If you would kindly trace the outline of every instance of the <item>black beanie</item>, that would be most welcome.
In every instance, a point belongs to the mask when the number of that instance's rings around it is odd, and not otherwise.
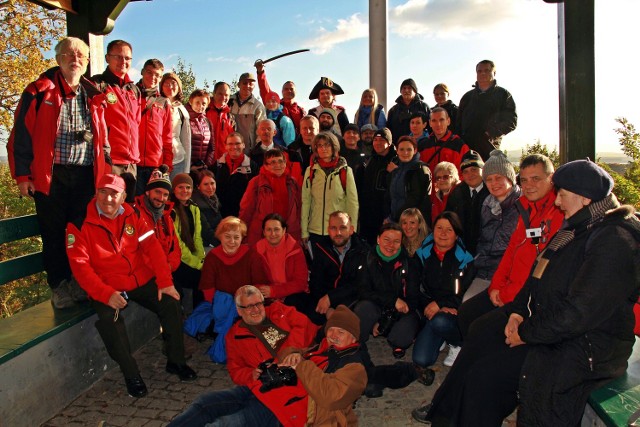
[[[595,202],[603,199],[610,194],[614,184],[614,182],[610,175],[602,168],[588,159],[584,160],[577,160],[569,162],[559,167],[553,175],[552,179],[555,186],[590,199]]]

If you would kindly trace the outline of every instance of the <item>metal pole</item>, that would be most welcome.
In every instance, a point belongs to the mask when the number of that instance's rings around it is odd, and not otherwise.
[[[387,16],[388,0],[369,0],[369,55],[370,87],[375,88],[378,94],[378,102],[386,107],[387,103],[387,39],[388,33]]]

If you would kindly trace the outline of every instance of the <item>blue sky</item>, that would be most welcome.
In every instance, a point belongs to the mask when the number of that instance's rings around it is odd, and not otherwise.
[[[168,69],[174,66],[179,56],[192,66],[200,85],[205,79],[230,81],[246,71],[255,71],[252,64],[258,58],[265,58],[294,49],[311,48],[313,53],[301,54],[269,63],[267,73],[270,83],[278,91],[285,80],[294,80],[298,89],[298,102],[309,109],[317,104],[308,100],[309,92],[322,75],[329,77],[341,85],[346,94],[337,98],[352,119],[364,89],[369,87],[368,64],[368,1],[361,0],[312,2],[287,0],[234,2],[214,0],[154,0],[150,2],[131,2],[116,21],[114,32],[105,37],[105,42],[118,38],[127,39],[134,47],[131,77],[137,81],[143,61],[152,57],[160,58]],[[504,139],[502,148],[512,151],[538,138],[551,147],[558,146],[557,6],[538,0],[389,0],[388,75],[387,112],[399,92],[400,82],[409,76],[415,79],[420,93],[433,105],[432,87],[442,81],[449,85],[452,100],[456,103],[475,81],[475,64],[486,57],[497,63],[497,82],[511,92],[517,104],[519,119],[518,129]],[[639,62],[635,45],[639,37],[640,2],[636,0],[596,0],[596,101],[597,151],[620,151],[614,131],[616,116],[626,116],[640,127],[639,90],[635,83]]]

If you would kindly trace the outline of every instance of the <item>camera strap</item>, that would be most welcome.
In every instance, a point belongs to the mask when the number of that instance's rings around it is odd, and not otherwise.
[[[515,205],[523,221],[525,228],[525,230],[529,230],[531,228],[530,221],[530,215],[529,210],[525,209],[520,200],[516,200]],[[540,237],[531,237],[531,242],[536,245],[539,243]]]

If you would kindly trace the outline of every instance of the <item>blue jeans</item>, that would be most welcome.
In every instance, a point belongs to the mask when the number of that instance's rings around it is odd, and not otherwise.
[[[255,397],[247,386],[239,386],[230,389],[206,393],[201,395],[181,414],[172,420],[168,427],[175,427],[179,426],[192,427],[204,426],[211,423],[215,426],[281,426],[275,415]]]
[[[422,367],[428,367],[433,365],[436,361],[439,353],[439,348],[445,340],[450,344],[456,346],[461,345],[461,336],[457,322],[457,316],[449,313],[438,312],[431,320],[427,319],[425,325],[418,335],[414,344],[413,355],[413,362]]]

